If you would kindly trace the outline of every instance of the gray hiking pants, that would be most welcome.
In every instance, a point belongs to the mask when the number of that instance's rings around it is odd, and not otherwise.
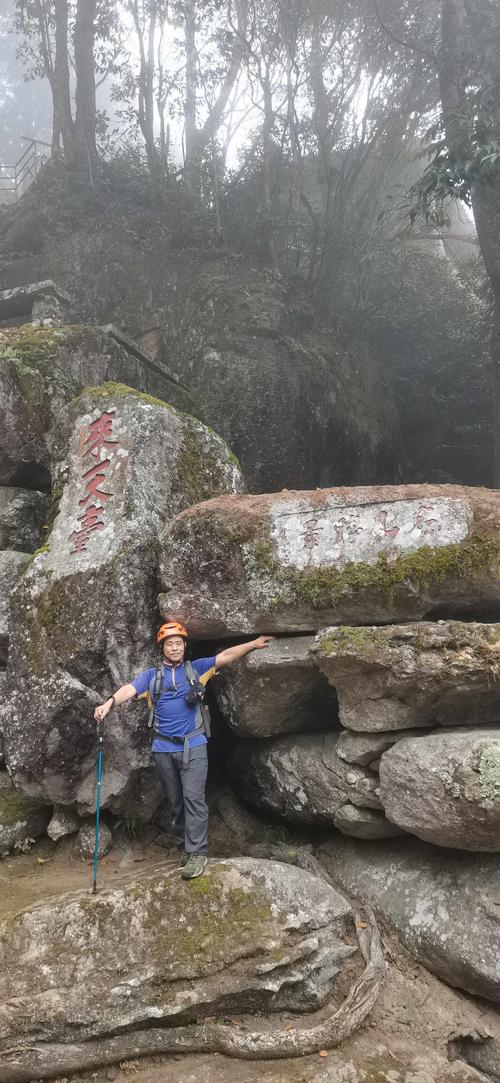
[[[164,792],[169,803],[177,848],[188,853],[207,853],[208,817],[208,809],[205,798],[205,791],[208,764],[207,753],[207,744],[190,749],[188,763],[184,765],[182,746],[179,752],[153,753],[154,758]]]

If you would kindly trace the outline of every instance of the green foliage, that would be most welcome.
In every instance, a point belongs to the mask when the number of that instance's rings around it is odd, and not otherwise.
[[[411,189],[412,203],[410,218],[414,223],[421,215],[428,224],[439,226],[450,224],[446,211],[447,206],[451,200],[461,201],[471,208],[472,202],[471,194],[474,183],[482,183],[494,186],[500,184],[500,139],[490,139],[485,144],[473,133],[467,144],[468,155],[459,155],[448,148],[444,137],[432,143],[429,153],[432,158],[423,175]],[[434,127],[430,133],[431,138],[437,133]]]

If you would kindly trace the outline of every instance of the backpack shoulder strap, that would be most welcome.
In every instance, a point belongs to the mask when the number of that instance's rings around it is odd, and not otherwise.
[[[206,734],[207,738],[210,737],[210,714],[208,706],[205,703],[197,702],[195,715],[196,723],[196,730],[192,733],[201,730]],[[199,685],[201,680],[200,676],[194,668],[190,660],[185,662],[185,671],[187,679],[190,685]]]
[[[194,683],[198,683],[200,679],[192,664],[191,660],[186,660],[184,664],[186,677],[190,685],[193,685]]]
[[[164,669],[163,662],[157,669],[155,675],[150,682],[149,689],[151,701],[151,706],[148,718],[148,728],[151,729],[153,725],[155,713],[155,708],[161,693],[161,689],[163,681]]]

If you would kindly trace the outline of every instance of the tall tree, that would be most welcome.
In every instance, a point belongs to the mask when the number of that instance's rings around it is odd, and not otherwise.
[[[96,155],[96,73],[110,65],[117,39],[117,11],[113,0],[16,0],[17,29],[24,36],[21,54],[28,66],[29,75],[42,75],[47,78],[51,89],[53,104],[53,127],[52,146],[54,156],[58,156],[61,146],[68,164],[84,162],[91,168]],[[101,49],[99,62],[96,56],[96,44],[99,40]],[[103,43],[109,44],[109,50],[103,49]]]
[[[491,345],[495,484],[500,488],[500,8],[495,0],[441,0],[437,6],[430,0],[427,5],[428,22],[434,27],[424,44],[414,24],[408,32],[411,8],[404,3],[399,13],[398,40],[408,49],[425,51],[436,73],[441,119],[433,131],[437,139],[433,158],[417,188],[418,205],[433,225],[442,225],[446,217],[446,202],[452,199],[463,200],[472,207],[482,256],[492,289],[494,309]]]
[[[439,59],[439,82],[449,165],[463,186],[472,206],[482,255],[491,284],[494,301],[494,313],[491,346],[494,419],[495,483],[500,489],[500,10],[498,4],[484,0],[441,0],[441,39]]]

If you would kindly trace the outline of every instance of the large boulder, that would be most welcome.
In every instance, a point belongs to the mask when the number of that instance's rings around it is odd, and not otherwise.
[[[100,385],[106,381],[118,381],[168,401],[182,409],[193,407],[191,397],[162,367],[127,349],[103,331],[82,326],[34,327],[30,325],[0,329],[0,485],[48,488],[50,481],[50,458],[46,435],[60,408],[86,387]]]
[[[214,246],[213,228],[206,215],[198,215],[179,189],[170,191],[168,214],[161,213],[138,192],[126,196],[123,171],[112,166],[93,208],[78,199],[80,221],[73,204],[64,213],[60,200],[48,186],[29,211],[25,200],[21,214],[11,211],[0,232],[0,289],[47,277],[63,284],[73,300],[73,318],[79,323],[113,324],[126,329],[191,390],[203,412],[193,411],[227,440],[239,458],[252,491],[268,491],[285,485],[305,487],[394,479],[400,460],[398,416],[378,363],[365,348],[357,353],[319,319],[300,275],[291,277],[255,265],[245,252]],[[230,230],[235,241],[240,224]]]
[[[32,552],[40,545],[47,520],[50,500],[48,494],[39,491],[5,486],[0,486],[0,550],[11,549],[26,552]]]
[[[31,557],[28,553],[11,550],[0,551],[0,669],[5,669],[7,658],[9,639],[10,613],[10,596],[15,585]]]
[[[500,493],[457,486],[422,486],[329,489],[216,499],[182,513],[167,529],[162,540],[162,612],[182,614],[196,633],[202,636],[261,632],[315,631],[328,624],[365,624],[409,621],[437,615],[496,618],[500,612]]]
[[[68,1043],[143,1028],[195,1021],[206,1016],[258,1010],[265,1014],[285,1008],[301,1011],[319,1007],[326,999],[345,958],[355,950],[346,943],[351,917],[351,907],[344,897],[321,880],[297,868],[268,861],[241,858],[209,866],[207,874],[194,885],[183,882],[167,867],[92,897],[87,893],[63,896],[8,917],[0,926],[2,965],[0,969],[0,1049],[48,1040]]]
[[[15,789],[10,777],[6,771],[0,769],[0,857],[4,856],[13,851],[22,851],[38,838],[44,835],[51,816],[51,808]]]
[[[338,757],[336,750],[339,733],[324,734],[320,733],[277,738],[266,741],[252,740],[239,741],[228,756],[228,770],[232,784],[239,797],[260,809],[277,814],[292,822],[315,824],[334,824],[337,811],[348,802],[363,808],[382,809],[378,793],[378,777],[365,768],[347,764]]]
[[[309,298],[279,273],[251,268],[236,261],[213,263],[199,267],[167,294],[162,282],[162,300],[168,299],[168,307],[161,318],[168,352],[182,381],[195,390],[204,406],[206,420],[217,428],[236,451],[252,492],[267,491],[286,486],[312,487],[319,484],[357,483],[395,477],[399,452],[396,410],[381,382],[375,361],[366,354],[354,356],[316,324]]]
[[[131,389],[106,385],[83,393],[60,413],[52,439],[54,487],[60,498],[52,529],[43,550],[35,556],[12,596],[12,630],[4,720],[5,757],[17,784],[30,794],[57,805],[75,805],[81,815],[94,808],[96,743],[93,708],[115,689],[155,662],[153,639],[156,611],[156,547],[158,533],[169,517],[202,495],[233,490],[242,484],[235,458],[221,439],[196,420]],[[144,708],[129,706],[113,712],[106,723],[102,799],[114,811],[149,820],[160,797],[159,784],[153,781]]]
[[[414,739],[403,739],[382,755],[380,762],[380,797],[388,819],[401,828],[439,846],[482,851],[500,851],[500,724],[496,727],[446,730]]]
[[[356,841],[337,835],[335,839],[322,845],[319,853],[320,859],[340,889],[368,903],[396,932],[413,955],[433,973],[448,983],[475,995],[500,1003],[500,866],[497,856],[447,853],[414,839],[388,840],[381,843]]]
[[[345,627],[325,629],[318,634],[313,650],[317,663],[337,692],[342,725],[358,731],[389,731],[436,725],[462,725],[500,721],[500,625],[441,621],[383,627]]]
[[[274,639],[265,650],[253,652],[219,673],[214,688],[219,705],[230,728],[240,735],[265,737],[303,730],[310,731],[331,728],[337,724],[337,704],[335,694],[309,654],[313,641],[312,636]]]

